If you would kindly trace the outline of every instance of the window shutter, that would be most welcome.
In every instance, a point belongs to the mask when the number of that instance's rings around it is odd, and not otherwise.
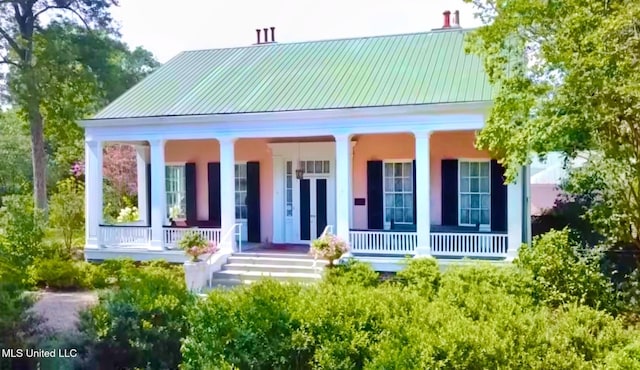
[[[221,223],[221,198],[220,175],[220,162],[210,162],[208,165],[208,197],[209,219],[213,226],[214,227],[220,227]],[[228,196],[234,196],[233,194]]]
[[[504,184],[505,180],[504,175],[505,171],[504,167],[497,162],[497,160],[491,160],[490,172],[491,178],[491,230],[505,232],[507,231],[507,185]]]
[[[188,225],[192,225],[193,223],[197,222],[197,194],[196,185],[197,181],[196,176],[196,164],[191,162],[185,164],[185,186],[186,208],[186,220]]]
[[[260,229],[261,225],[260,210],[260,162],[247,162],[247,194],[246,198],[247,214],[247,242],[261,242],[261,236]]]
[[[417,169],[416,164],[417,163],[415,159],[414,158],[412,167],[413,169],[413,183],[412,187],[413,191],[413,224],[416,225],[417,211],[417,200],[416,196],[417,192],[416,185],[416,173]]]
[[[384,220],[383,199],[384,195],[383,190],[383,161],[367,161],[367,201],[368,223],[368,229],[379,230],[384,228]]]
[[[441,200],[442,214],[441,213],[442,221],[442,225],[455,226],[459,225],[458,218],[458,181],[458,159],[443,159],[441,162],[441,192],[442,196]]]
[[[147,209],[143,211],[145,211],[147,215],[147,225],[151,227],[151,213],[152,209],[151,204],[151,185],[152,187],[151,180],[151,165],[149,162],[146,166],[146,180],[147,202]],[[144,210],[139,210],[140,213]]]

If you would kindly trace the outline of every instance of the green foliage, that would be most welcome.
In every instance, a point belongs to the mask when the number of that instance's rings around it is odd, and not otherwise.
[[[420,260],[411,267],[414,272],[408,274],[401,280],[407,288],[394,284],[382,284],[375,286],[350,285],[341,280],[308,287],[265,281],[233,291],[215,291],[193,309],[190,315],[191,329],[182,346],[184,369],[215,368],[292,369],[355,369],[455,368],[474,369],[503,368],[559,369],[634,368],[637,345],[632,341],[640,333],[625,329],[622,324],[607,313],[584,306],[570,305],[554,308],[539,304],[531,297],[535,283],[529,274],[514,266],[470,265],[451,268],[443,273],[437,288],[426,298],[419,286],[425,281],[434,281],[434,265]]]
[[[75,261],[57,258],[45,258],[41,259],[36,259],[32,265],[28,267],[28,272],[31,282],[35,285],[41,287],[47,287],[53,289],[68,290],[82,288],[86,280],[82,270]]]
[[[621,301],[624,306],[624,310],[625,312],[640,316],[640,267],[629,274],[625,279],[620,285],[620,295]]]
[[[43,251],[41,247],[44,235],[45,223],[42,213],[34,209],[33,201],[31,197],[24,195],[14,195],[3,198],[3,205],[0,209],[0,255],[3,255],[7,263],[18,268],[20,274],[24,274],[26,267],[32,263],[34,259],[42,255]]]
[[[57,186],[57,192],[50,197],[50,210],[49,221],[51,226],[60,230],[62,234],[65,246],[70,256],[72,250],[74,237],[83,233],[84,229],[84,185],[73,176],[59,182]]]
[[[137,368],[176,369],[181,360],[180,351],[180,339],[186,336],[189,325],[187,314],[192,310],[196,297],[192,296],[186,289],[182,272],[180,268],[164,266],[156,263],[143,265],[138,268],[131,268],[127,262],[116,264],[124,268],[119,283],[119,288],[107,291],[100,297],[100,303],[82,315],[80,329],[87,336],[92,344],[88,351],[100,366],[106,368],[131,369]]]
[[[617,370],[631,370],[640,368],[640,340],[636,340],[623,348],[610,353],[605,359],[606,369]]]
[[[339,285],[337,284],[350,285],[355,285],[365,287],[371,287],[379,285],[380,281],[380,276],[368,263],[360,262],[354,259],[349,259],[346,263],[340,264],[326,270],[324,276],[324,280],[330,284]]]
[[[438,290],[441,277],[438,265],[435,259],[431,258],[412,258],[408,260],[405,268],[397,273],[395,280],[404,286],[413,289],[417,289],[424,297],[432,297]]]
[[[518,167],[529,162],[533,152],[543,155],[553,151],[561,151],[567,158],[588,157],[587,165],[572,174],[570,190],[572,194],[589,196],[591,203],[587,217],[600,234],[608,238],[610,244],[631,243],[640,248],[640,152],[640,93],[637,87],[640,76],[637,59],[640,42],[636,23],[640,16],[640,2],[627,0],[597,1],[567,0],[559,1],[501,0],[465,0],[476,5],[479,15],[486,25],[475,30],[468,37],[468,51],[481,57],[491,80],[498,89],[486,126],[480,133],[477,144],[507,165],[509,179],[514,179]]]
[[[615,311],[615,297],[612,284],[601,272],[598,260],[590,260],[578,253],[578,245],[570,240],[569,231],[566,229],[562,231],[552,231],[536,238],[530,247],[524,246],[520,249],[516,265],[531,273],[534,280],[534,297],[552,306],[556,306],[568,303],[577,303],[587,305],[591,307]]]
[[[14,111],[10,111],[4,112],[0,111],[0,198],[5,195],[19,193],[29,189],[29,186],[24,186],[30,182],[31,177],[30,144],[24,123],[18,118]],[[0,199],[0,206],[3,204]]]

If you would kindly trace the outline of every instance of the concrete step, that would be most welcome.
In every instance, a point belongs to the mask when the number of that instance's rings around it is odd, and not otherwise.
[[[314,259],[311,254],[303,253],[292,253],[284,252],[280,253],[276,252],[239,252],[231,254],[234,257],[255,257],[278,258],[283,258],[304,259],[308,259],[312,260]]]
[[[258,263],[239,263],[233,262],[222,266],[222,270],[246,271],[267,272],[276,272],[299,273],[316,273],[320,272],[324,269],[324,265],[319,265],[313,268],[312,264],[301,265],[293,264],[289,265],[281,264],[276,265],[274,264],[270,264],[265,261],[261,261]]]
[[[272,272],[254,271],[232,270],[222,270],[214,273],[212,276],[212,286],[223,280],[229,281],[230,280],[236,280],[243,283],[249,283],[264,278],[271,278],[280,281],[312,282],[320,280],[322,276],[321,274],[308,272]]]
[[[228,258],[227,263],[232,264],[263,264],[277,266],[313,266],[315,260],[307,258],[299,258],[284,256],[273,257],[261,256],[232,255]],[[328,262],[324,260],[316,260],[316,266],[325,266]]]

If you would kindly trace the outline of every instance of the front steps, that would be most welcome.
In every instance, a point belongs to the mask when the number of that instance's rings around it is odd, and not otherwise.
[[[262,278],[269,278],[285,282],[314,283],[322,278],[322,272],[327,263],[325,260],[316,260],[314,265],[314,259],[307,254],[278,253],[260,252],[250,252],[248,253],[235,253],[229,257],[227,263],[223,265],[221,270],[212,274],[211,283],[211,288],[220,287],[231,287],[244,284],[250,284]]]

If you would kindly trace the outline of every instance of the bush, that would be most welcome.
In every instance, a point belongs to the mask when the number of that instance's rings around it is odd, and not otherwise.
[[[591,307],[605,309],[615,312],[616,303],[612,283],[601,273],[599,263],[594,258],[590,260],[578,253],[578,245],[571,241],[568,229],[566,229],[562,231],[551,231],[534,239],[531,247],[523,246],[520,250],[516,265],[531,273],[534,280],[534,297],[554,307],[568,303],[575,303],[584,304]]]
[[[57,192],[51,196],[49,203],[50,210],[49,219],[52,227],[60,230],[67,253],[71,255],[73,245],[74,237],[82,233],[84,229],[84,185],[74,177],[70,177],[57,183]]]
[[[412,258],[407,261],[407,266],[402,270],[398,272],[394,280],[398,282],[403,286],[418,290],[423,296],[431,297],[437,292],[441,278],[438,265],[435,259],[431,258]]]
[[[89,289],[94,287],[93,275],[99,273],[96,267],[84,261],[74,261],[66,259],[54,258],[37,259],[33,265],[29,266],[28,272],[31,282],[36,286],[59,290],[82,289]],[[97,287],[104,287],[104,285]]]
[[[640,315],[640,268],[636,268],[633,272],[626,276],[626,278],[620,285],[620,295],[622,307],[626,313],[634,315]]]
[[[6,258],[8,263],[19,268],[19,272],[24,275],[26,267],[30,265],[34,259],[42,256],[42,244],[46,224],[43,216],[41,212],[35,210],[32,197],[27,195],[12,195],[3,198],[3,206],[0,210],[0,249],[0,254]]]
[[[124,272],[119,275],[119,288],[107,291],[101,295],[99,304],[81,315],[80,329],[92,343],[88,351],[89,355],[104,368],[132,369],[136,368],[175,369],[181,361],[180,340],[186,336],[189,326],[187,315],[192,309],[196,298],[187,291],[183,278],[177,279],[179,269],[161,267],[151,264],[129,269],[127,263],[117,262],[120,266],[125,266]]]
[[[370,287],[377,286],[380,282],[380,276],[368,263],[360,262],[354,259],[349,259],[347,262],[330,268],[325,271],[324,280],[330,284],[334,284],[355,285],[365,287]]]

